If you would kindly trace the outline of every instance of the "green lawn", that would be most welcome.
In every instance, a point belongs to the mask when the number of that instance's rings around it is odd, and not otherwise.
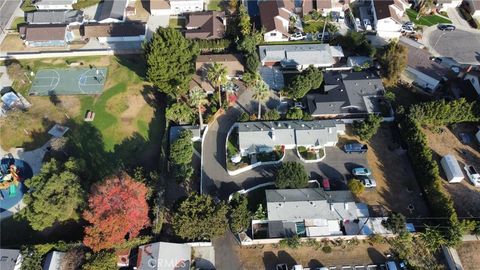
[[[36,7],[32,5],[32,0],[26,0],[22,3],[21,8],[24,12],[28,12],[35,11],[36,9]]]
[[[169,27],[180,29],[180,28],[184,28],[186,23],[186,20],[182,18],[174,17],[169,19]]]
[[[18,25],[25,23],[25,21],[24,17],[16,17],[12,22],[11,27],[10,25],[10,29],[17,31],[18,31]]]
[[[221,11],[222,9],[222,7],[221,6],[223,1],[221,0],[210,0],[207,8],[209,10]]]
[[[102,0],[78,0],[78,2],[77,3],[73,5],[73,8],[78,10],[83,9],[87,7],[92,6],[97,4]]]
[[[422,16],[417,20],[418,11],[417,13],[414,9],[409,9],[406,11],[410,21],[411,21],[417,25],[431,26],[434,25],[441,23],[451,23],[451,21],[445,18],[441,17],[437,15]]]

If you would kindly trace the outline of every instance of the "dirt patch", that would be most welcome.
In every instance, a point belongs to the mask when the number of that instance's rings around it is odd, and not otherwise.
[[[462,171],[465,164],[473,165],[477,170],[480,169],[480,157],[479,146],[474,137],[476,125],[464,123],[455,125],[453,128],[441,127],[438,131],[434,131],[427,129],[422,129],[427,137],[429,146],[432,150],[434,158],[438,163],[440,171],[440,175],[444,180],[443,185],[453,198],[456,210],[460,216],[480,216],[480,189],[474,187],[465,174],[465,179],[460,183],[456,183],[452,184],[447,182],[445,174],[440,164],[441,158],[448,154],[454,155],[458,161]],[[465,133],[470,135],[471,141],[469,144],[463,144],[458,138],[459,133]]]
[[[473,241],[471,242],[463,242],[457,249],[458,253],[464,269],[467,270],[478,270],[480,267],[480,257],[478,251],[479,253],[480,247],[480,241]]]
[[[290,269],[294,264],[300,264],[311,269],[324,266],[335,266],[339,268],[346,265],[354,266],[358,265],[383,264],[386,260],[384,254],[388,252],[390,246],[382,244],[370,245],[366,243],[361,243],[357,246],[348,246],[343,249],[339,247],[334,248],[332,252],[328,254],[310,247],[301,247],[297,249],[281,248],[271,245],[244,246],[237,249],[240,260],[244,269],[275,269],[276,264],[286,263]]]
[[[79,99],[78,96],[60,96],[58,97],[61,102],[59,105],[64,109],[66,110],[69,116],[69,117],[73,117],[79,114],[80,114],[81,104]]]
[[[400,148],[399,136],[395,127],[389,124],[382,124],[374,137],[368,142],[369,149],[367,153],[367,161],[378,186],[374,189],[368,189],[357,198],[371,206],[381,205],[392,211],[398,212],[410,217],[428,216],[428,209],[422,195],[409,160],[406,151]],[[355,141],[359,141],[358,137],[352,136],[351,129],[347,128],[347,136],[342,136],[341,140],[339,144],[341,145],[347,142]],[[410,204],[415,208],[412,212],[409,208]]]
[[[127,104],[128,108],[121,114],[122,119],[125,118],[135,118],[141,110],[146,104],[146,103],[142,95],[134,95],[128,97]]]

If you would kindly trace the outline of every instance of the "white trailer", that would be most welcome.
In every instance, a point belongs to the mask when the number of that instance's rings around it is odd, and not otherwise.
[[[458,162],[452,154],[450,154],[443,157],[440,162],[447,177],[448,182],[451,183],[457,183],[461,182],[464,178],[464,175],[460,167]]]

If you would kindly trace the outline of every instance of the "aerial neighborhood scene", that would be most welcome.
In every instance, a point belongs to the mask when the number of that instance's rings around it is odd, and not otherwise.
[[[162,270],[259,270],[480,270],[480,0],[0,0],[0,270],[112,270],[117,269]]]

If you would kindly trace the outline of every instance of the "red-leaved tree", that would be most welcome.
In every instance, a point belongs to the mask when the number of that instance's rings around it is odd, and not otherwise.
[[[85,228],[84,244],[96,252],[103,249],[108,249],[122,243],[126,240],[138,236],[140,230],[150,225],[148,214],[148,205],[146,201],[147,187],[143,184],[135,181],[126,174],[121,175],[109,178],[102,182],[93,186],[91,194],[88,201],[90,208],[83,213],[84,218],[91,224]]]

